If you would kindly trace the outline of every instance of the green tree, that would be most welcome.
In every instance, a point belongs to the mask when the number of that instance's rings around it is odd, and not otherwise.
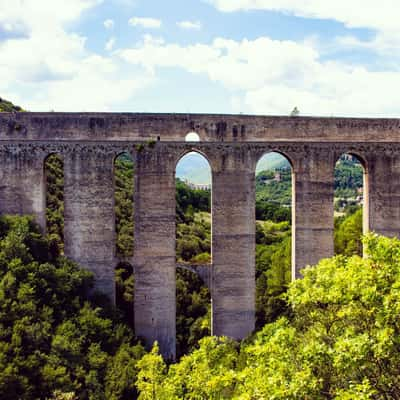
[[[362,208],[358,208],[355,212],[349,214],[343,217],[336,218],[335,221],[334,242],[335,254],[341,254],[347,256],[351,256],[356,254],[362,256],[363,249],[361,237],[362,237],[363,221],[363,212]]]
[[[138,400],[157,400],[166,399],[166,389],[163,383],[166,369],[166,365],[162,357],[159,353],[159,349],[156,341],[150,353],[146,354],[139,362],[138,365],[139,371],[137,381],[137,386],[140,393]]]
[[[167,371],[160,368],[153,383],[149,377],[148,385],[163,388],[159,395],[159,399],[231,399],[398,399],[400,391],[400,321],[398,317],[400,309],[400,268],[400,240],[381,237],[370,233],[365,239],[367,258],[338,256],[320,261],[319,265],[303,269],[303,278],[289,284],[287,299],[291,311],[289,317],[283,317],[272,323],[265,325],[262,330],[242,343],[239,352],[235,344],[226,339],[206,338],[200,342],[200,347],[181,359],[179,363],[171,365]]]
[[[38,226],[29,217],[1,216],[0,221],[0,399],[19,399],[30,400],[54,396],[65,397],[72,393],[80,399],[105,399],[105,393],[120,399],[130,399],[136,392],[134,385],[137,361],[143,354],[143,348],[136,344],[132,331],[118,319],[117,314],[105,299],[92,294],[93,276],[68,259],[59,256],[49,240],[41,236]],[[128,356],[122,357],[123,352],[128,353],[132,363],[127,365],[125,361]],[[115,379],[130,373],[130,379]]]

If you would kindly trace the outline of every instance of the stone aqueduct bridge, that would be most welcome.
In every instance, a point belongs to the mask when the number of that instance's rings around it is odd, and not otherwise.
[[[280,152],[291,161],[293,173],[293,276],[298,277],[300,268],[333,254],[333,224],[334,164],[342,153],[356,154],[364,165],[366,194],[364,228],[389,236],[397,236],[400,231],[400,119],[367,119],[272,117],[228,115],[45,113],[0,114],[0,213],[34,214],[41,225],[45,227],[45,196],[44,161],[50,153],[60,153],[64,160],[65,254],[94,272],[98,289],[114,297],[114,269],[116,265],[113,169],[114,158],[122,152],[130,152],[136,161],[135,178],[135,226],[133,263],[135,271],[135,325],[137,335],[144,337],[148,344],[158,339],[163,355],[175,357],[175,168],[179,159],[189,151],[197,151],[208,158],[212,171],[212,265],[201,270],[207,273],[212,296],[212,328],[214,334],[242,338],[254,329],[255,288],[255,166],[261,156],[270,151]],[[184,140],[188,131],[196,131],[202,141],[190,144]]]

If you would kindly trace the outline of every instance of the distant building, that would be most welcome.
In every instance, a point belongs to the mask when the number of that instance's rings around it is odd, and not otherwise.
[[[197,190],[211,190],[211,184],[198,184],[191,182],[186,179],[184,181],[187,185],[188,186],[192,189]]]
[[[276,171],[274,175],[274,181],[279,182],[282,180],[281,175],[282,174],[278,171]]]

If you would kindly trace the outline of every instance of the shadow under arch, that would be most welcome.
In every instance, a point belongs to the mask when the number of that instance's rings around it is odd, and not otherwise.
[[[343,254],[348,256],[356,254],[363,256],[363,248],[361,239],[361,235],[369,232],[369,206],[368,173],[368,164],[366,159],[359,153],[352,151],[345,151],[335,160],[334,169],[335,185],[334,208],[334,244],[335,254]]]
[[[49,236],[52,247],[56,250],[56,248],[61,255],[64,251],[64,158],[60,152],[53,152],[45,156],[43,162],[44,184],[44,189],[45,217],[44,225],[46,232]]]
[[[287,306],[281,297],[286,291],[288,286],[292,279],[292,262],[295,249],[294,234],[292,230],[295,221],[294,198],[294,171],[293,164],[289,157],[280,151],[268,150],[258,158],[255,168],[255,214],[256,280],[256,328],[260,328],[266,324],[273,321],[288,312]]]

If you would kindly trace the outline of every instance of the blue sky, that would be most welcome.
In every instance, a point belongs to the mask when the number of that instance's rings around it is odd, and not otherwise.
[[[193,112],[265,114],[287,115],[297,105],[302,115],[400,117],[400,8],[396,0],[336,0],[332,2],[317,0],[33,0],[0,0],[0,95],[32,111],[74,111]]]

